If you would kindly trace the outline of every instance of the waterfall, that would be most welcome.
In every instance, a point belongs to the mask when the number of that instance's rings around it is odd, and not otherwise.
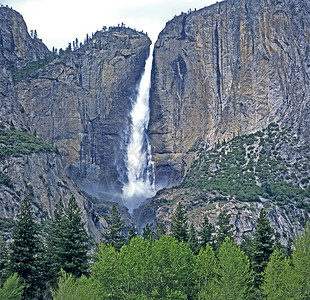
[[[145,69],[138,86],[136,99],[133,103],[132,110],[130,114],[131,122],[129,142],[128,142],[126,154],[126,165],[128,182],[125,183],[122,190],[122,199],[124,204],[129,210],[131,212],[141,204],[146,199],[154,196],[155,190],[154,169],[151,154],[151,148],[146,131],[149,123],[149,94],[151,79],[152,60],[153,46],[151,46],[150,53],[145,65]]]

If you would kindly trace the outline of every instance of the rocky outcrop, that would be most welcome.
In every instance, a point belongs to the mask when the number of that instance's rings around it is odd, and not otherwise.
[[[52,216],[55,205],[60,199],[67,201],[74,194],[81,209],[88,231],[95,240],[99,241],[106,225],[105,216],[109,212],[113,202],[105,202],[104,199],[113,200],[113,195],[102,196],[100,201],[81,191],[76,184],[67,174],[71,176],[82,186],[87,186],[92,193],[97,187],[99,182],[103,182],[105,188],[113,183],[119,184],[122,174],[122,166],[118,169],[118,156],[125,142],[122,136],[126,131],[129,124],[128,113],[131,107],[131,98],[136,92],[135,87],[141,75],[149,51],[150,39],[145,35],[125,27],[111,28],[107,31],[97,32],[89,42],[73,52],[68,50],[61,56],[54,57],[39,39],[30,37],[22,16],[13,10],[5,7],[0,7],[0,128],[8,128],[31,132],[43,138],[46,142],[57,146],[60,154],[49,152],[10,156],[0,160],[0,175],[11,180],[11,184],[0,183],[0,217],[15,218],[21,201],[25,196],[31,197],[38,221]],[[126,208],[119,207],[128,227],[132,222]],[[0,147],[6,147],[5,142]]]
[[[68,167],[68,174],[84,189],[90,193],[104,199],[115,199],[115,192],[120,190],[124,168],[124,150],[126,141],[124,136],[129,127],[129,113],[132,103],[132,98],[136,92],[136,87],[142,73],[149,50],[150,40],[146,35],[125,27],[119,27],[97,32],[89,42],[74,51],[56,59],[44,68],[33,74],[31,78],[20,82],[16,87],[18,94],[18,99],[25,109],[33,129],[46,141],[56,145],[62,154]]]
[[[13,85],[12,71],[22,67],[32,61],[36,61],[43,58],[50,53],[49,51],[42,41],[36,38],[36,39],[30,37],[27,31],[27,27],[21,15],[15,11],[6,7],[0,7],[0,122],[3,126],[8,127],[13,123],[17,128],[26,127],[27,122],[25,117],[21,112],[22,109],[16,98],[16,94]]]
[[[150,100],[151,110],[149,133],[156,165],[157,185],[162,186],[171,186],[181,181],[192,162],[192,154],[187,152],[198,146],[209,148],[219,141],[229,140],[236,135],[255,132],[264,128],[271,122],[276,122],[284,127],[291,126],[305,138],[309,140],[310,100],[310,5],[308,1],[298,0],[291,1],[261,0],[227,0],[188,14],[183,14],[168,22],[155,44],[151,96]]]

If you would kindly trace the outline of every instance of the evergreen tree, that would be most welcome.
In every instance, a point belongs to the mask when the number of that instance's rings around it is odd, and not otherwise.
[[[120,213],[115,205],[113,205],[109,216],[105,217],[109,225],[108,226],[105,231],[103,235],[105,239],[106,243],[110,244],[112,246],[117,250],[121,250],[120,249],[125,243],[125,237],[123,233],[125,229],[125,224],[121,217]]]
[[[187,229],[188,231],[187,217],[184,210],[183,205],[179,202],[172,218],[171,228],[172,236],[176,238],[179,242],[184,241],[182,242],[187,242],[188,238],[188,234]]]
[[[159,239],[162,236],[166,234],[166,229],[163,223],[162,223],[158,224],[158,225],[156,229],[155,239]]]
[[[8,275],[8,253],[6,243],[3,236],[0,236],[0,271],[1,269],[0,276],[0,285],[7,279]]]
[[[34,219],[31,209],[31,203],[29,198],[25,196],[25,199],[21,202],[21,206],[17,218],[16,224],[13,228],[12,237],[13,241],[10,245],[11,252],[10,255],[10,271],[13,273],[17,273],[24,285],[24,299],[33,299],[41,284],[39,273],[38,265],[39,248],[38,227]]]
[[[205,248],[207,244],[212,244],[212,238],[213,234],[215,231],[214,226],[210,223],[208,218],[207,215],[204,215],[204,217],[203,221],[200,226],[200,228],[198,231],[199,238],[201,246],[204,248]]]
[[[129,229],[128,240],[127,238],[128,242],[132,241],[130,240],[138,236],[138,233],[135,225],[134,225]]]
[[[199,253],[200,249],[200,247],[198,239],[195,228],[194,227],[193,223],[191,223],[189,232],[188,241],[188,245],[192,252],[196,255]]]
[[[51,227],[47,240],[47,244],[49,256],[50,270],[51,278],[54,284],[58,274],[61,269],[77,277],[81,276],[83,274],[87,273],[88,269],[88,259],[89,237],[84,227],[84,224],[81,219],[81,212],[73,195],[69,200],[66,208],[61,200],[60,200],[55,209]]]
[[[143,239],[147,239],[152,240],[154,234],[148,222],[143,229],[142,235]]]
[[[274,242],[273,238],[274,232],[270,225],[269,221],[264,210],[262,209],[258,218],[255,229],[253,243],[253,248],[251,258],[252,267],[254,271],[255,278],[254,283],[254,287],[258,288],[262,282],[262,278],[263,272],[267,265],[269,258],[272,253],[274,249]]]
[[[231,215],[229,213],[228,215],[226,211],[221,211],[219,215],[219,218],[217,224],[218,227],[216,231],[215,244],[216,249],[219,249],[222,244],[225,240],[227,238],[233,240],[234,238],[233,226],[230,222]]]

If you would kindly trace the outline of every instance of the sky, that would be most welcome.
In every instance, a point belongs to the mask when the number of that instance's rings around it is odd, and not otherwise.
[[[167,21],[171,20],[173,17],[189,10],[199,9],[212,4],[217,0],[88,0],[84,1],[78,0],[0,0],[0,4],[7,5],[17,11],[23,16],[28,28],[28,31],[36,29],[39,39],[40,37],[50,50],[54,47],[58,49],[67,47],[69,43],[78,38],[79,42],[83,42],[87,34],[91,35],[103,27],[116,26],[122,22],[127,26],[148,33],[153,42],[156,40],[159,33],[164,27]]]

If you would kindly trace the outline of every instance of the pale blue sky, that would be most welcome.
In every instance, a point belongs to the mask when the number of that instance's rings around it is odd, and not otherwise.
[[[214,0],[88,0],[84,1],[76,0],[0,0],[1,4],[10,6],[22,14],[27,24],[29,30],[36,29],[38,33],[38,37],[43,39],[43,41],[50,49],[54,46],[57,48],[66,48],[68,44],[77,38],[83,42],[87,33],[91,34],[99,30],[104,26],[114,26],[122,22],[126,25],[148,33],[152,40],[156,39],[158,34],[163,28],[166,22],[170,20],[174,15],[178,15],[182,12],[186,12],[190,9],[199,9],[217,2]]]

